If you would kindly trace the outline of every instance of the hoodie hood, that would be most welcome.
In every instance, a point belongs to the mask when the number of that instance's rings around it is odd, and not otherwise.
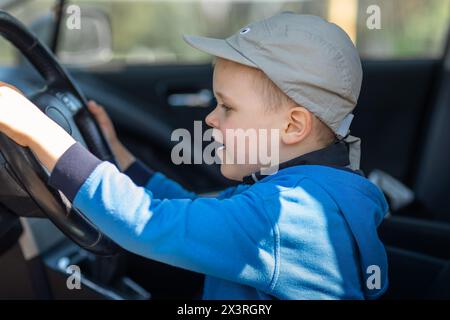
[[[379,188],[367,179],[360,175],[343,170],[331,168],[321,167],[325,170],[330,170],[326,180],[319,180],[312,175],[309,177],[318,183],[334,200],[344,217],[353,235],[359,250],[359,256],[364,294],[367,299],[375,299],[381,296],[386,290],[388,286],[388,264],[385,248],[378,236],[377,229],[390,209],[384,195]],[[308,170],[302,170],[303,175],[307,175]]]

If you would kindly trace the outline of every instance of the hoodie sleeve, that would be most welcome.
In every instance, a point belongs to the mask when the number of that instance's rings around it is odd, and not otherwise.
[[[113,240],[126,249],[139,255],[175,266],[252,286],[265,291],[269,291],[275,270],[275,234],[273,226],[264,209],[258,205],[261,201],[255,193],[247,192],[222,200],[214,198],[155,199],[152,191],[138,186],[127,176],[119,172],[116,167],[109,163],[100,161],[82,147],[75,147],[76,151],[68,151],[58,160],[49,182],[54,187],[62,191],[85,216]],[[83,162],[76,161],[76,157],[83,158]]]
[[[155,199],[194,199],[199,196],[195,193],[187,190],[178,183],[173,180],[168,178],[162,173],[156,172],[149,180],[147,184],[144,186],[147,190],[151,191]]]
[[[137,186],[141,186],[152,192],[155,199],[193,199],[200,196],[197,194],[187,190],[174,180],[167,178],[164,174],[154,171],[139,160],[134,161],[123,173],[127,175]],[[227,198],[234,194],[236,187],[230,187],[215,195],[216,198],[223,199]]]
[[[123,171],[123,173],[127,175],[136,185],[141,186],[145,186],[152,177],[153,176],[155,172],[141,161],[142,160],[136,159],[128,168]]]
[[[137,159],[123,172],[126,175],[138,186],[144,187],[153,193],[154,198],[159,199],[173,199],[177,198],[181,199],[183,198],[192,199],[198,196],[194,193],[188,191],[179,184],[160,173],[153,170]]]

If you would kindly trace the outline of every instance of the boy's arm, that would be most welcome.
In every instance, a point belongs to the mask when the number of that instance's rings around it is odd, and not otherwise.
[[[198,195],[185,189],[178,183],[151,169],[138,159],[122,144],[117,135],[112,121],[103,107],[94,101],[89,101],[88,106],[89,109],[97,121],[117,160],[118,166],[122,172],[131,178],[136,185],[143,187],[151,191],[155,199],[184,199],[182,198],[195,199]],[[225,192],[218,195],[218,197],[224,197]]]
[[[163,200],[154,199],[152,192],[137,186],[125,175],[120,173],[115,166],[107,162],[102,162],[77,143],[70,135],[22,95],[6,87],[0,87],[0,130],[20,145],[30,148],[51,174],[50,184],[59,189],[95,224],[112,239],[127,249],[147,257],[180,267],[253,286],[262,290],[270,290],[275,269],[277,234],[261,203],[255,194],[248,192],[223,200],[210,198]]]
[[[168,178],[161,173],[154,171],[143,163],[137,158],[130,166],[123,171],[137,186],[140,186],[152,192],[155,199],[193,199],[197,197],[196,193],[188,191],[176,182]]]
[[[144,187],[153,192],[154,197],[158,199],[193,198],[197,197],[196,194],[185,189],[181,185],[159,173],[156,173],[138,159],[122,144],[117,135],[113,124],[105,109],[94,101],[89,101],[88,106],[89,109],[97,121],[117,160],[120,170],[131,178],[136,185]]]
[[[142,256],[179,267],[252,286],[269,292],[275,270],[275,254],[276,234],[272,224],[262,206],[257,205],[262,202],[255,194],[248,192],[223,200],[208,198],[163,200],[155,199],[152,194],[145,189],[137,186],[125,175],[120,173],[116,167],[107,162],[102,162],[90,153],[79,144],[75,144],[68,149],[58,161],[51,175],[50,184],[61,191],[103,232],[126,249]]]
[[[236,187],[230,187],[220,192],[209,195],[200,195],[187,190],[177,182],[167,177],[161,173],[153,170],[137,159],[122,173],[126,174],[137,186],[140,186],[152,192],[154,199],[194,199],[198,197],[214,197],[218,199],[224,199],[233,195]]]
[[[136,159],[128,168],[123,171],[137,186],[140,186],[152,192],[154,199],[193,199],[204,196],[213,197],[220,199],[224,199],[229,197],[234,194],[235,187],[230,187],[216,194],[210,195],[200,195],[187,190],[177,182],[167,177],[162,173],[154,171],[138,159]]]

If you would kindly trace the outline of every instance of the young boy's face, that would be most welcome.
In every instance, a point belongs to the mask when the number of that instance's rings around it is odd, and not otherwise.
[[[206,118],[206,123],[215,129],[213,135],[216,141],[223,143],[224,147],[218,150],[218,155],[221,160],[221,172],[227,178],[240,181],[245,176],[257,171],[263,166],[268,167],[268,163],[262,163],[258,155],[256,164],[251,158],[264,147],[266,154],[272,156],[271,152],[278,152],[279,137],[276,146],[271,142],[271,129],[280,130],[283,122],[284,112],[274,112],[266,109],[267,101],[264,101],[264,96],[256,84],[255,70],[249,67],[218,58],[214,71],[213,82],[214,93],[217,100],[217,106]],[[257,139],[245,138],[246,133],[250,135],[256,133]],[[260,138],[259,134],[263,133],[266,128],[266,141]],[[239,143],[238,139],[245,139],[245,146]],[[234,139],[234,146],[229,142]],[[230,137],[229,132],[235,132]],[[239,159],[245,159],[243,164]]]

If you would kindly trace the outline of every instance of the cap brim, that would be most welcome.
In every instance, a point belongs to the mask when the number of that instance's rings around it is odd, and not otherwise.
[[[218,57],[236,62],[245,65],[256,68],[258,67],[251,61],[245,57],[238,51],[231,46],[227,41],[223,39],[219,39],[204,37],[197,36],[183,35],[183,39],[190,45],[195,48],[199,50],[212,55]]]

